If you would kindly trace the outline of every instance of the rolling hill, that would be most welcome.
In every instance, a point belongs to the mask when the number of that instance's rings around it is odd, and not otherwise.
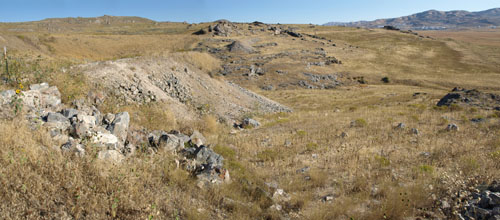
[[[327,26],[336,26],[359,27],[374,28],[386,26],[393,26],[402,29],[425,30],[455,29],[488,27],[495,28],[500,25],[500,7],[488,10],[476,12],[471,12],[459,10],[460,11],[443,11],[431,10],[403,17],[386,19],[379,19],[372,21],[344,22],[330,22],[323,25]]]

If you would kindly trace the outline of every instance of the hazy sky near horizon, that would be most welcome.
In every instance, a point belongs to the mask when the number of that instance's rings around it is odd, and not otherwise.
[[[390,18],[408,15],[432,9],[445,11],[456,10],[478,11],[500,7],[500,0],[368,0],[254,0],[250,1],[234,0],[140,0],[134,1],[130,0],[0,0],[0,22],[32,21],[58,17],[93,17],[105,15],[124,16],[138,16],[160,21],[185,21],[194,23],[226,19],[233,21],[244,22],[260,21],[268,23],[308,23],[321,24],[332,21],[347,21],[370,20],[381,18]]]

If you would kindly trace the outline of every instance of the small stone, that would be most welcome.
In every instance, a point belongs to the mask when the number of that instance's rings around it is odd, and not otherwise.
[[[396,127],[396,129],[405,129],[406,127],[407,126],[403,123],[399,123]]]
[[[269,208],[274,209],[278,211],[281,211],[282,210],[282,206],[278,204],[275,204],[273,205]]]
[[[285,140],[284,145],[286,147],[290,147],[292,144],[292,142],[288,140]]]
[[[415,135],[419,135],[420,133],[418,129],[416,128],[411,128],[411,133]]]
[[[445,129],[448,131],[459,131],[459,129],[458,125],[454,124],[448,124],[447,128]]]
[[[35,84],[30,85],[30,90],[42,90],[47,89],[49,88],[49,84],[44,82],[45,83]]]
[[[304,173],[309,171],[310,169],[310,167],[306,166],[306,167],[296,170],[297,175],[299,173]]]
[[[322,199],[323,202],[333,201],[335,197],[333,196],[335,195],[325,195],[327,196],[323,196]]]
[[[340,136],[343,138],[347,138],[349,136],[346,132],[342,132]]]
[[[70,119],[78,114],[78,110],[71,108],[67,108],[69,109],[63,109],[62,112],[62,116],[63,114],[66,118]]]
[[[260,126],[261,124],[257,121],[253,119],[249,118],[245,118],[242,123],[242,127],[245,128],[255,128]]]

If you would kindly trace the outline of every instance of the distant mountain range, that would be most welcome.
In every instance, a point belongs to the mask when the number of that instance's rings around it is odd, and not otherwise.
[[[495,28],[500,25],[500,8],[496,8],[478,12],[458,11],[451,11],[445,12],[443,11],[431,10],[403,17],[386,19],[380,19],[373,21],[343,22],[330,22],[323,25],[327,26],[339,26],[358,27],[375,28],[387,26],[393,26],[401,29],[424,30],[458,29],[467,28],[478,28],[482,27]]]

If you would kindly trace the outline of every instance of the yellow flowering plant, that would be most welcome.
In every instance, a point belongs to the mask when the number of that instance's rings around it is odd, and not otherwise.
[[[19,88],[15,90],[16,95],[14,97],[11,102],[11,104],[14,108],[14,114],[16,115],[20,112],[21,112],[23,106],[22,103],[22,97],[24,94],[20,91],[25,87],[21,84],[23,83],[19,83]]]

